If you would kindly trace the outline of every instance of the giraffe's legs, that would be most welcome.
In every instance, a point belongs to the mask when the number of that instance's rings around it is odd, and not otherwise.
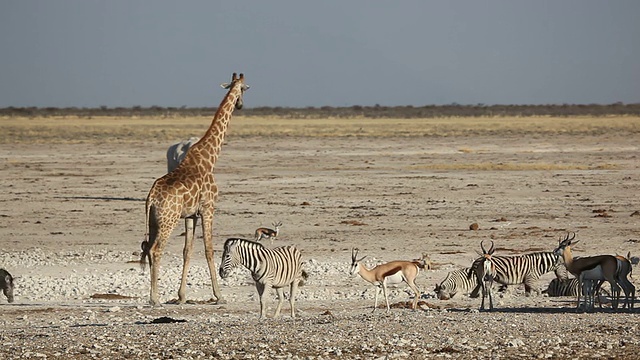
[[[158,293],[158,284],[160,263],[163,251],[169,238],[179,219],[178,216],[166,218],[159,222],[154,214],[150,223],[149,237],[150,247],[149,251],[150,257],[150,273],[151,277],[150,298],[150,304],[153,306],[159,306],[160,304]]]
[[[160,262],[162,254],[163,249],[166,241],[161,235],[153,244],[150,251],[151,257],[151,264],[150,268],[151,281],[150,300],[150,304],[155,307],[160,305],[158,294],[158,279]]]
[[[178,298],[177,303],[182,304],[186,302],[186,288],[187,278],[191,256],[192,256],[194,243],[195,233],[198,217],[194,216],[185,218],[185,225],[186,229],[185,234],[185,243],[183,251],[183,266],[181,282],[180,287],[178,291]]]
[[[212,234],[213,230],[213,209],[207,214],[202,213],[202,225],[204,241],[205,253],[206,258],[210,273],[212,286],[213,294],[218,304],[225,303],[221,295],[217,279],[217,271],[214,260],[214,254]]]

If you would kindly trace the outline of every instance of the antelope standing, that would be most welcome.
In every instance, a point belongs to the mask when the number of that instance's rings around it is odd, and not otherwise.
[[[563,258],[567,270],[579,279],[580,283],[584,290],[586,299],[584,300],[590,303],[585,306],[588,310],[593,308],[593,297],[596,289],[590,289],[592,280],[605,280],[609,282],[611,286],[612,304],[613,310],[617,309],[620,287],[616,278],[616,274],[618,265],[618,261],[615,256],[609,255],[601,255],[586,257],[574,258],[571,251],[571,245],[580,242],[575,240],[575,232],[571,237],[568,233],[564,239],[560,238],[558,247],[553,252]],[[580,297],[581,291],[578,291],[578,295],[577,310],[580,305]]]
[[[376,286],[375,299],[373,311],[377,308],[379,292],[382,291],[384,295],[386,304],[387,312],[389,312],[390,308],[387,291],[387,285],[395,285],[404,282],[412,289],[415,295],[411,308],[416,309],[420,293],[415,283],[415,279],[419,273],[419,269],[423,267],[421,262],[407,261],[393,261],[381,264],[371,269],[367,269],[361,262],[367,256],[357,259],[358,249],[352,249],[352,260],[350,270],[351,276],[359,275],[368,282]]]
[[[484,310],[485,299],[488,295],[489,301],[489,310],[493,310],[492,296],[491,289],[496,272],[496,268],[491,256],[495,251],[495,247],[493,241],[491,241],[491,248],[487,251],[483,245],[483,240],[480,244],[482,251],[482,253],[480,258],[473,263],[478,265],[471,268],[475,272],[476,278],[482,289],[482,300],[480,309]]]
[[[622,289],[625,295],[625,300],[622,306],[622,308],[628,307],[633,309],[635,298],[635,286],[629,281],[628,276],[631,276],[632,270],[631,256],[629,251],[626,257],[621,255],[616,255],[617,263],[616,280]],[[600,280],[597,284],[595,292],[598,292],[604,280]]]
[[[255,230],[254,236],[256,241],[260,241],[263,239],[269,239],[271,240],[271,244],[273,244],[273,240],[278,237],[279,231],[279,227],[282,226],[282,222],[273,222],[274,229],[267,228],[265,227],[261,227]]]

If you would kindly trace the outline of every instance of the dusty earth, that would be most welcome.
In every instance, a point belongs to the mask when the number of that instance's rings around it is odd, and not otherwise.
[[[461,358],[637,358],[640,347],[639,310],[612,312],[608,304],[594,313],[576,313],[574,298],[525,297],[518,286],[496,297],[495,312],[478,311],[480,300],[460,295],[446,302],[434,298],[433,287],[451,270],[470,265],[482,240],[494,240],[499,255],[551,250],[568,230],[577,233],[576,255],[639,253],[640,187],[639,139],[631,134],[524,136],[505,134],[491,136],[376,138],[229,137],[215,171],[220,191],[214,231],[217,264],[226,237],[251,237],[255,228],[282,220],[281,236],[272,245],[294,244],[301,249],[310,277],[298,296],[296,320],[291,319],[286,302],[281,319],[258,320],[258,296],[245,270],[239,268],[230,279],[220,282],[226,305],[207,304],[212,295],[201,242],[197,243],[189,279],[188,304],[148,307],[149,275],[135,263],[144,232],[144,198],[154,180],[166,171],[165,152],[170,143],[123,144],[105,143],[0,145],[0,265],[16,276],[16,302],[9,304],[0,297],[0,358],[159,358]],[[351,247],[358,247],[370,266],[382,261],[417,258],[428,252],[436,268],[421,273],[417,282],[423,293],[418,311],[403,308],[411,295],[403,286],[391,292],[392,311],[378,310],[372,314],[374,288],[361,279],[347,276]],[[182,249],[182,223],[168,245],[161,267],[160,292],[163,303],[177,297]],[[543,289],[554,274],[547,274],[539,283]]]

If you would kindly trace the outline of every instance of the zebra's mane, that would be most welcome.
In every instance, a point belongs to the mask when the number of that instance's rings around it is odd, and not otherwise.
[[[228,238],[225,242],[224,247],[224,251],[228,251],[231,243],[237,243],[239,246],[252,248],[257,249],[262,252],[269,253],[273,253],[274,250],[282,248],[287,246],[282,246],[274,248],[269,248],[265,246],[261,243],[253,240],[241,238]]]

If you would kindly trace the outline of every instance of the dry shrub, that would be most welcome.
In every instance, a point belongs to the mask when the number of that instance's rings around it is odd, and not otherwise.
[[[228,137],[239,136],[280,137],[284,136],[301,137],[370,137],[481,136],[573,135],[593,135],[619,133],[628,135],[640,133],[640,116],[598,117],[458,117],[411,119],[395,118],[320,118],[246,117],[235,113],[228,132]],[[173,141],[204,132],[210,124],[213,114],[206,116],[166,117],[146,116],[97,116],[87,117],[69,116],[23,117],[17,116],[0,118],[0,143],[88,143],[97,141],[115,143],[149,141]],[[462,152],[472,151],[463,147]]]

